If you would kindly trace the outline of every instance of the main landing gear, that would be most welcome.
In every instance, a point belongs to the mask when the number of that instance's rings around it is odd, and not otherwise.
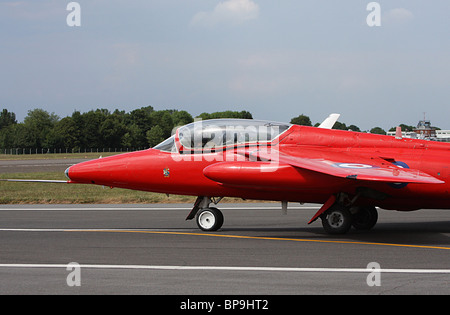
[[[378,214],[376,208],[372,206],[345,207],[337,202],[320,216],[324,230],[329,234],[344,234],[348,232],[352,226],[358,230],[370,230],[376,225],[378,218]]]
[[[199,228],[203,231],[211,232],[219,230],[222,226],[224,222],[224,217],[221,211],[214,207],[209,207],[212,202],[215,206],[221,201],[222,197],[218,198],[202,197],[198,197],[195,203],[193,208],[186,219],[187,220],[191,220],[196,218],[196,222]]]

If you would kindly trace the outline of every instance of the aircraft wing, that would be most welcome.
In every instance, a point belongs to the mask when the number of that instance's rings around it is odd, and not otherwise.
[[[328,152],[321,150],[317,150],[301,149],[302,156],[298,156],[288,153],[283,153],[277,150],[265,151],[260,150],[255,152],[249,153],[250,157],[257,158],[268,161],[278,162],[296,167],[339,177],[356,180],[377,181],[392,183],[410,183],[439,184],[444,182],[430,175],[418,170],[402,168],[378,157],[364,157],[342,152]]]

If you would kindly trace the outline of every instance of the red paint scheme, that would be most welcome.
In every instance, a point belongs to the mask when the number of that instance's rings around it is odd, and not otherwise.
[[[176,152],[164,152],[152,149],[103,158],[71,166],[67,172],[71,183],[93,184],[162,193],[201,196],[238,197],[248,199],[303,202],[324,204],[333,195],[344,193],[351,197],[360,194],[357,203],[378,206],[382,208],[408,211],[424,208],[435,208],[450,209],[450,144],[420,140],[406,139],[370,134],[293,125],[270,143],[265,143],[229,146],[226,151],[206,153],[178,153],[187,151],[180,142],[178,132],[175,138]],[[410,169],[402,169],[394,164],[398,162],[406,163]],[[270,148],[274,154],[268,154],[265,148]]]

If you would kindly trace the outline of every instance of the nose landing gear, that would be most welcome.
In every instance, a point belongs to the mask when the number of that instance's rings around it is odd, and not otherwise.
[[[203,231],[211,232],[219,230],[222,226],[224,222],[224,217],[221,211],[214,207],[209,207],[212,202],[215,206],[221,201],[222,197],[216,199],[214,198],[201,196],[197,198],[193,208],[186,219],[187,220],[192,220],[195,216],[196,220],[197,226]]]
[[[224,221],[224,218],[222,212],[216,208],[208,208],[200,210],[197,214],[196,219],[198,227],[203,231],[215,231],[219,230],[222,226]]]

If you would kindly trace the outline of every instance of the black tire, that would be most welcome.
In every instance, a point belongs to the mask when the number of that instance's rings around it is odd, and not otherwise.
[[[322,222],[323,227],[326,233],[335,235],[347,233],[350,229],[352,225],[352,216],[349,210],[342,206],[338,205],[334,205],[321,216]]]
[[[360,230],[369,230],[373,228],[376,224],[378,220],[378,214],[377,210],[375,206],[360,206],[362,207],[358,207],[358,211],[354,214],[352,216],[352,224],[355,229]]]
[[[197,213],[196,220],[198,227],[203,231],[205,231],[210,232],[219,230],[222,226],[224,222],[224,217],[221,211],[216,208],[206,208],[201,210]]]

